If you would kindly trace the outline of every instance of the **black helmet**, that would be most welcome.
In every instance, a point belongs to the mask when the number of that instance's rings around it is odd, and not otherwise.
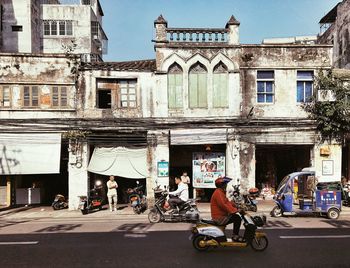
[[[227,184],[228,182],[232,180],[233,179],[231,179],[227,177],[225,177],[219,176],[215,181],[215,186],[218,188],[224,188]]]

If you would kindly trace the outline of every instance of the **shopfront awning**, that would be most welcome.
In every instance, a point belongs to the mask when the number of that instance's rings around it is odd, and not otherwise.
[[[88,171],[99,174],[109,176],[111,175],[135,179],[146,178],[148,173],[147,156],[147,148],[137,149],[131,149],[123,147],[97,147],[95,148],[88,167]]]
[[[185,145],[206,144],[227,144],[227,138],[226,129],[179,129],[177,130],[171,130],[170,133],[171,141],[171,145]]]
[[[56,174],[60,172],[61,141],[61,134],[57,133],[50,133],[46,134],[38,133],[22,134],[4,133],[0,133],[0,175],[13,175],[36,174]]]

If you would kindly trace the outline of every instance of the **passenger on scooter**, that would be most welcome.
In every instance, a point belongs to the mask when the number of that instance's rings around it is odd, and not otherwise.
[[[170,206],[170,210],[167,212],[172,213],[176,207],[176,206],[180,206],[187,201],[188,201],[189,197],[188,189],[188,185],[182,182],[181,178],[177,177],[175,177],[175,182],[178,186],[177,190],[170,192],[169,191],[169,196],[171,195],[173,196],[169,198],[168,202]]]
[[[239,232],[242,220],[240,216],[237,212],[243,213],[243,211],[239,211],[237,207],[231,202],[227,199],[226,195],[226,191],[227,183],[232,179],[225,177],[218,177],[215,181],[215,186],[218,188],[214,192],[211,198],[211,216],[213,220],[219,225],[227,225],[233,222],[233,240],[239,242],[245,242],[244,238],[239,236]]]

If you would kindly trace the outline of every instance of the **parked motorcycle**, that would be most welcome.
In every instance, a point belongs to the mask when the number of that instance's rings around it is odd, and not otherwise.
[[[127,192],[129,196],[129,201],[132,207],[135,214],[140,214],[147,210],[148,206],[147,203],[147,199],[142,190],[143,186],[141,185],[134,188],[129,188],[127,191]],[[139,184],[139,181],[136,181],[137,185]]]
[[[257,188],[253,188],[249,189],[248,194],[241,194],[240,191],[240,185],[234,185],[233,187],[234,189],[232,193],[233,196],[232,197],[233,201],[237,204],[239,204],[243,203],[247,209],[247,210],[255,212],[257,212],[257,203],[256,197],[259,196],[259,191]]]
[[[53,209],[56,210],[64,209],[68,207],[68,200],[65,198],[66,197],[60,194],[57,194],[55,197],[55,198],[52,204]]]
[[[103,199],[101,194],[102,182],[98,180],[98,181],[95,182],[94,187],[93,189],[89,191],[89,195],[87,196],[79,196],[80,200],[79,208],[81,211],[83,215],[85,215],[93,211],[102,209],[102,203]]]
[[[215,221],[201,219],[192,229],[192,234],[190,238],[195,249],[202,252],[208,250],[209,248],[226,247],[246,247],[250,245],[255,251],[263,251],[267,248],[268,244],[268,240],[266,234],[257,228],[266,224],[266,216],[252,216],[248,214],[239,214],[242,219],[243,225],[245,228],[244,236],[245,242],[238,242],[226,237],[225,232],[225,226],[217,225]]]
[[[169,222],[195,222],[199,220],[199,213],[194,199],[190,199],[186,202],[181,205],[175,212],[167,214],[167,201],[168,191],[164,190],[162,191],[158,191],[154,193],[159,197],[156,198],[154,207],[149,211],[148,218],[150,223],[155,223],[168,221]]]

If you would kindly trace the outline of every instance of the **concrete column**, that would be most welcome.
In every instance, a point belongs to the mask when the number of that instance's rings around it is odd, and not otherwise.
[[[239,152],[240,146],[239,142],[238,137],[234,135],[233,130],[228,130],[228,135],[226,149],[226,176],[231,178],[235,180],[234,184],[238,184],[238,178],[240,181],[241,175],[240,171]]]
[[[167,162],[169,165],[169,135],[168,131],[148,131],[148,152],[149,176],[146,180],[147,190],[147,196],[149,200],[153,200],[154,196],[154,192],[153,190],[158,184],[162,188],[169,186],[169,176],[158,176],[158,162]]]
[[[241,187],[244,191],[252,187],[255,187],[255,166],[256,162],[255,157],[255,144],[246,142],[240,141],[240,148],[239,157],[241,176]]]
[[[69,210],[74,210],[78,208],[79,202],[79,196],[83,195],[87,195],[88,191],[88,174],[87,169],[89,157],[89,148],[87,142],[82,142],[77,146],[72,147],[72,143],[70,143],[69,148],[69,161],[68,170],[69,176],[68,174],[69,206]]]
[[[342,147],[340,144],[330,143],[332,144],[325,143],[321,144],[316,144],[314,147],[314,154],[315,174],[318,179],[318,181],[322,182],[333,181],[340,181],[341,177],[342,163]]]

